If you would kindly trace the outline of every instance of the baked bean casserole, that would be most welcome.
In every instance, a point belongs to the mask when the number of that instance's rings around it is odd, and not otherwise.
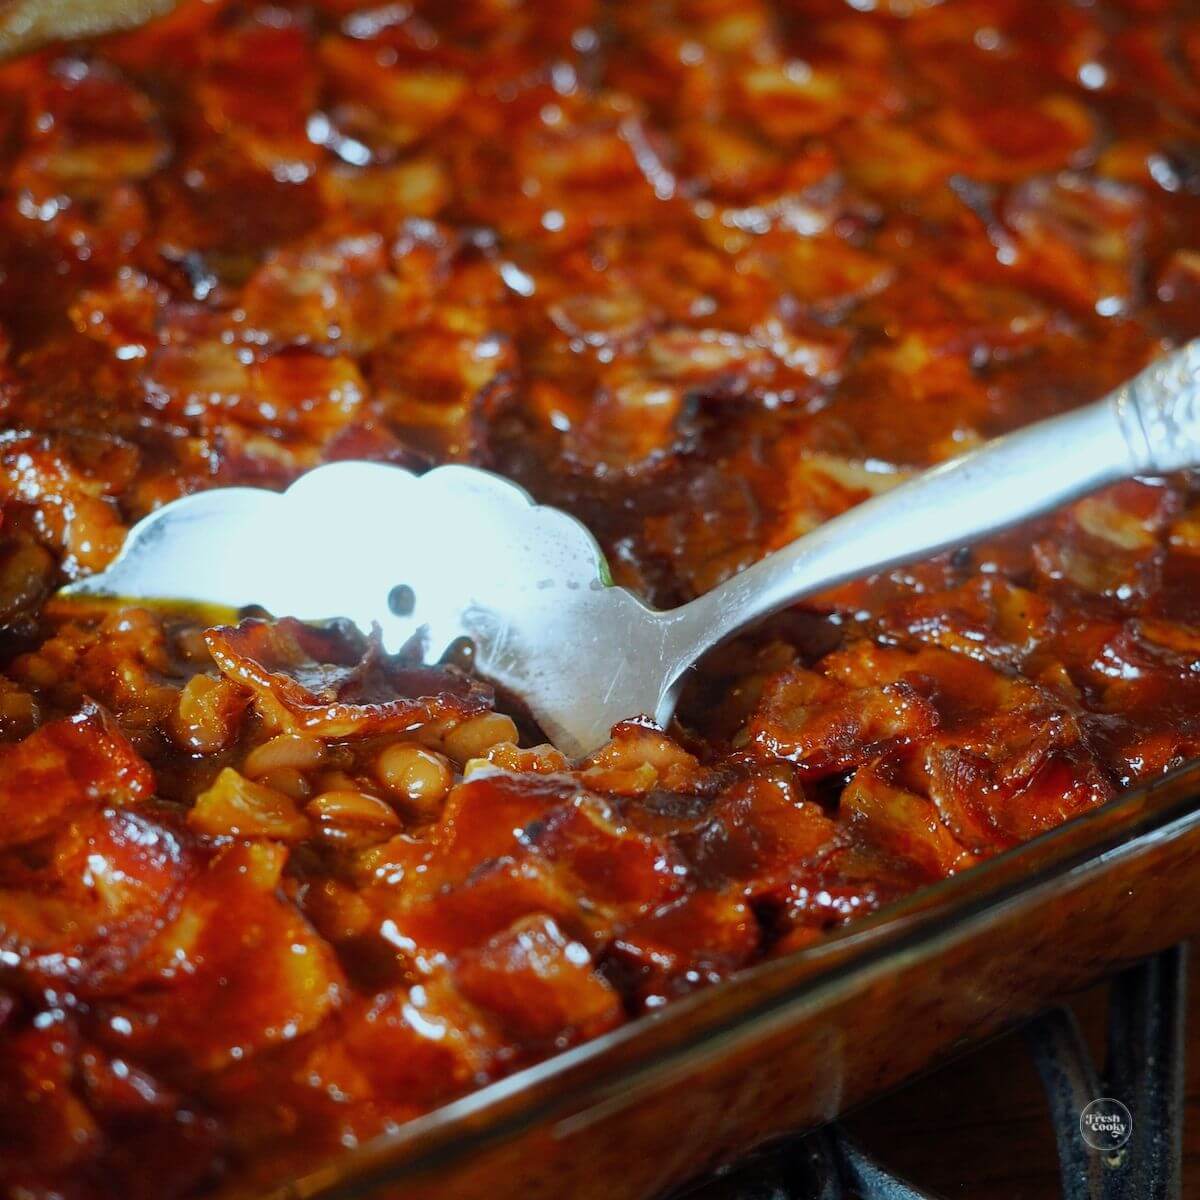
[[[1200,752],[1200,489],[1191,477],[1128,481],[1003,538],[823,594],[709,656],[666,732],[633,714],[590,759],[569,763],[505,700],[461,667],[416,665],[343,624],[50,602],[57,586],[107,565],[134,519],[186,491],[239,483],[277,487],[330,459],[479,463],[578,515],[602,538],[615,579],[660,606],[682,602],[860,500],[995,434],[1097,397],[1200,327],[1200,17],[1173,0],[463,0],[188,1],[140,30],[41,51],[0,66],[0,1180],[9,1198],[161,1200],[278,1181],[469,1090],[830,930],[1092,808]],[[437,511],[363,512],[347,502],[346,522],[437,522]],[[319,573],[321,545],[294,546]]]

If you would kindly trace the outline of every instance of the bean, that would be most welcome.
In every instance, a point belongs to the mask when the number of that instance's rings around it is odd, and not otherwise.
[[[295,767],[276,767],[258,777],[260,782],[299,801],[303,802],[311,796],[313,789],[305,775]]]
[[[442,756],[418,746],[405,743],[397,743],[385,748],[375,760],[374,771],[380,782],[394,794],[424,809],[438,807],[450,788],[453,778],[449,764]]]
[[[511,718],[501,713],[488,712],[467,719],[446,734],[444,740],[445,749],[452,758],[461,763],[473,758],[485,756],[490,748],[502,742],[517,742],[518,734],[515,724]]]
[[[384,837],[401,827],[400,819],[390,806],[378,798],[360,791],[344,789],[324,792],[312,799],[305,810],[320,823],[321,832],[332,840],[360,841],[365,838]]]
[[[303,771],[315,768],[323,762],[325,755],[323,743],[316,739],[301,734],[283,733],[255,747],[246,757],[243,770],[251,778],[259,778],[275,770],[286,768]]]

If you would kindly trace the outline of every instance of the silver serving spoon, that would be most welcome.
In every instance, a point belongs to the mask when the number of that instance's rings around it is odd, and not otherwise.
[[[669,721],[686,671],[708,649],[747,625],[816,591],[977,539],[1124,477],[1200,466],[1200,344],[1199,340],[1153,365],[1103,400],[1000,438],[871,499],[765,558],[696,600],[670,611],[656,611],[611,582],[600,547],[582,524],[560,511],[536,505],[524,490],[489,472],[452,464],[418,476],[396,467],[358,461],[314,468],[282,494],[251,488],[218,489],[171,502],[138,523],[109,570],[64,589],[66,595],[185,600],[231,607],[252,605],[308,620],[344,616],[365,628],[377,621],[392,651],[423,631],[426,661],[433,661],[460,638],[472,639],[479,672],[519,694],[559,749],[578,756],[601,745],[616,721],[641,714]]]

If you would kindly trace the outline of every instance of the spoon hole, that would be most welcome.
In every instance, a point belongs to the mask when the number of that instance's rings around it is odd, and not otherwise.
[[[442,664],[455,666],[465,671],[470,671],[474,664],[476,649],[473,639],[463,636],[456,639],[447,647],[440,660]]]
[[[399,584],[392,588],[388,595],[387,602],[390,613],[400,617],[406,617],[412,614],[415,608],[416,599],[414,590],[407,584]]]

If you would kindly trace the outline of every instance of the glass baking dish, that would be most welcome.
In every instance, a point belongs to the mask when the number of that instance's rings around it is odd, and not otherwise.
[[[874,914],[823,942],[774,960],[423,1116],[281,1187],[266,1190],[243,1187],[227,1195],[277,1198],[406,1197],[640,1198],[659,1195],[777,1135],[821,1123],[964,1048],[1032,1014],[1050,999],[1196,932],[1200,923],[1189,897],[1200,894],[1200,762]]]
[[[1050,998],[1200,929],[1187,901],[1200,879],[1200,765],[1115,800],[1098,811],[866,918],[813,946],[767,963],[421,1117],[282,1186],[243,1185],[229,1197],[508,1197],[648,1197],[660,1194],[778,1134],[817,1124],[1035,1011]],[[51,35],[36,23],[14,38],[26,15],[67,14],[83,33],[111,22],[127,24],[168,5],[170,0],[46,4],[24,0],[8,6],[0,32],[0,56],[23,49]]]

